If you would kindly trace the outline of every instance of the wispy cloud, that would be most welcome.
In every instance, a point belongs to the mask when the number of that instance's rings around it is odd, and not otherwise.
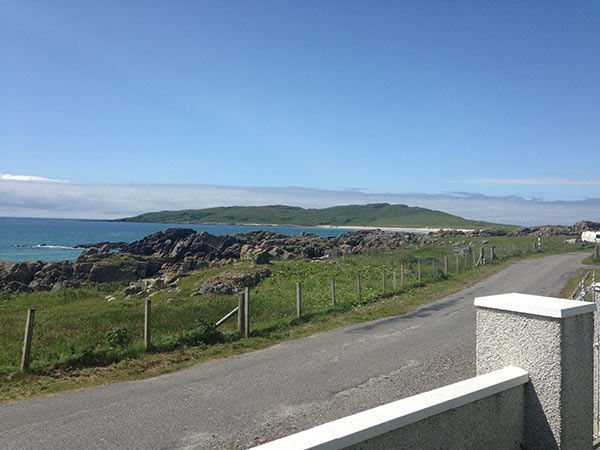
[[[484,178],[465,180],[466,182],[475,184],[496,185],[510,185],[514,184],[525,185],[600,185],[600,179],[595,180],[585,179],[552,178],[545,178]]]
[[[0,180],[11,181],[18,181],[41,182],[64,183],[68,183],[68,180],[60,180],[41,177],[38,176],[24,175],[0,174]]]
[[[244,187],[197,185],[83,185],[68,183],[30,183],[13,180],[0,179],[0,216],[41,217],[61,217],[107,219],[124,217],[152,211],[188,209],[222,206],[236,206],[282,204],[313,208],[320,208],[338,205],[376,203],[383,202],[416,206],[439,210],[471,219],[523,225],[560,224],[569,225],[583,219],[600,221],[600,198],[572,201],[547,201],[536,199],[525,199],[517,196],[497,197],[465,192],[435,195],[423,194],[383,194],[348,191],[333,191],[293,187]]]

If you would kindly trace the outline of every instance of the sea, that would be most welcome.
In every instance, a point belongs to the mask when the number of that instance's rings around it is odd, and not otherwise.
[[[115,242],[119,241],[130,242],[140,239],[151,233],[175,227],[190,228],[200,232],[205,231],[214,235],[232,234],[265,229],[288,235],[298,235],[304,231],[323,237],[336,236],[354,229],[273,226],[182,224],[140,223],[69,219],[23,218],[0,217],[0,260],[19,262],[30,260],[39,260],[50,262],[75,260],[84,249],[73,248],[77,245],[104,242]]]

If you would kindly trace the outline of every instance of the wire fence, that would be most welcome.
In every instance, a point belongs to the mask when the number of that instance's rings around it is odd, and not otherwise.
[[[326,318],[333,314],[450,279],[508,259],[565,248],[556,245],[543,249],[535,242],[532,246],[488,246],[476,251],[444,249],[427,255],[405,254],[399,257],[392,253],[375,258],[365,257],[356,259],[280,264],[273,265],[272,275],[259,284],[235,295],[218,295],[189,296],[191,287],[179,294],[162,291],[147,298],[142,297],[111,299],[110,293],[101,301],[90,301],[82,290],[65,289],[46,304],[38,305],[28,336],[23,337],[25,315],[8,314],[0,318],[3,345],[0,351],[0,373],[13,370],[20,365],[22,370],[41,370],[51,367],[65,367],[107,364],[123,358],[136,356],[145,351],[166,351],[189,346],[202,346],[244,338],[244,320],[250,337],[261,337],[315,318]],[[231,312],[243,304],[244,297],[248,299],[246,317],[240,317],[241,311]],[[228,314],[230,319],[216,326],[217,322]],[[148,315],[146,304],[151,308]]]

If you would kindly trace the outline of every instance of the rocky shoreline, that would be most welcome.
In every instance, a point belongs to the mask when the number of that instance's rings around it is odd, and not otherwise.
[[[66,261],[49,263],[41,261],[27,261],[19,263],[0,261],[0,292],[6,294],[39,291],[54,291],[67,287],[79,287],[84,283],[98,283],[116,281],[144,279],[169,273],[178,276],[200,268],[226,265],[241,260],[250,260],[257,264],[264,264],[273,260],[330,258],[344,255],[364,253],[373,248],[386,251],[405,248],[418,248],[426,245],[441,246],[449,245],[448,237],[462,236],[467,237],[504,235],[504,232],[483,230],[469,232],[454,230],[442,230],[425,234],[371,230],[362,230],[344,233],[337,237],[324,238],[304,231],[298,236],[283,235],[266,230],[219,236],[184,228],[170,228],[163,231],[150,234],[142,239],[131,243],[119,242],[105,242],[77,246],[88,249],[73,262]],[[600,223],[590,222],[580,222],[571,227],[553,227],[521,228],[506,235],[513,236],[579,235],[583,230],[600,230]]]

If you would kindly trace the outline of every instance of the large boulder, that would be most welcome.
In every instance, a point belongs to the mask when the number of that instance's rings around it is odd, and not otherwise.
[[[26,284],[30,283],[33,279],[35,273],[27,262],[22,262],[14,265],[9,272],[5,278],[9,282],[14,281],[22,284]]]
[[[250,272],[241,273],[233,271],[225,271],[214,277],[205,281],[196,283],[197,288],[192,293],[192,295],[216,294],[217,295],[231,295],[239,293],[244,287],[254,287],[262,280],[270,276],[271,274],[270,270],[266,268],[261,268]]]
[[[136,255],[151,256],[149,255],[161,256],[165,256],[169,254],[178,241],[184,240],[191,235],[198,235],[193,229],[179,228],[170,228],[163,231],[153,233],[140,240],[136,241],[121,248],[121,252]]]
[[[587,221],[585,220],[583,221],[577,222],[572,228],[574,233],[580,234],[585,231],[599,231],[600,229],[600,222]]]
[[[5,285],[2,291],[4,293],[28,293],[33,292],[33,289],[31,288],[26,284],[18,282],[13,280],[9,282],[9,283]]]
[[[89,279],[89,274],[91,270],[94,265],[94,262],[88,261],[84,261],[82,262],[75,262],[73,265],[73,274],[74,278],[79,279]]]
[[[16,264],[17,263],[2,260],[1,262],[0,260],[0,280],[1,280],[5,279],[12,269]]]
[[[268,251],[263,251],[255,255],[254,262],[257,264],[267,264],[270,262],[271,256]]]
[[[116,281],[131,280],[145,277],[147,272],[145,264],[133,259],[117,257],[94,263],[88,275],[89,280],[95,282],[109,282]]]

